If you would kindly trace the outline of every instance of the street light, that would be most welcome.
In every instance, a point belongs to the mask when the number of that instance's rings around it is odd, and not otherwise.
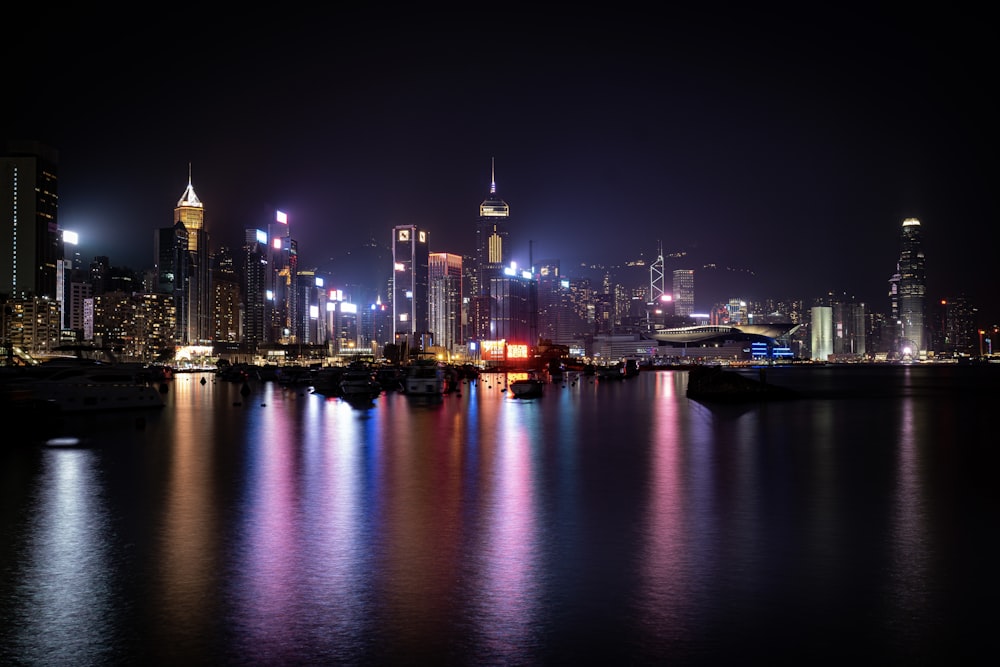
[[[980,357],[983,358],[983,339],[985,332],[982,328],[978,331],[979,337],[979,345]]]

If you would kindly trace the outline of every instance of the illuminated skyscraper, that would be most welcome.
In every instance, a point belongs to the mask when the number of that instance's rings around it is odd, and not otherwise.
[[[429,233],[412,225],[400,225],[393,228],[392,252],[393,256],[392,298],[393,320],[393,337],[396,345],[405,345],[408,351],[422,350],[430,333],[428,317],[429,297],[428,289],[429,269]]]
[[[491,323],[495,305],[490,298],[492,282],[503,277],[505,266],[510,259],[507,255],[509,208],[508,204],[497,195],[495,177],[495,167],[491,166],[491,181],[489,195],[480,205],[479,218],[476,227],[476,264],[474,292],[470,308],[469,322],[473,338],[484,339],[490,337],[490,330],[494,328]]]
[[[681,316],[688,316],[694,312],[694,271],[689,269],[679,269],[673,271],[672,289],[675,314]]]
[[[208,236],[204,226],[205,209],[202,203],[193,190],[189,168],[189,180],[186,188],[174,209],[174,226],[182,225],[187,237],[187,251],[188,261],[186,317],[178,313],[178,324],[184,323],[178,334],[178,342],[182,344],[203,344],[211,341],[213,336],[211,270],[208,246]]]
[[[902,222],[901,247],[898,265],[899,269],[898,296],[900,335],[900,352],[904,355],[909,354],[914,357],[926,355],[927,350],[925,328],[926,302],[926,285],[925,262],[921,233],[920,221],[915,218],[907,218]]]
[[[476,229],[477,291],[483,295],[489,295],[490,279],[502,276],[507,260],[509,205],[496,195],[495,170],[491,170],[491,183],[488,197],[480,205],[480,214]]]
[[[288,344],[302,342],[297,340],[298,302],[296,298],[299,272],[298,262],[297,243],[290,235],[290,229],[287,214],[279,209],[276,213],[274,222],[268,226],[268,257],[269,271],[268,296],[271,305],[270,310],[271,316],[269,342]]]
[[[260,344],[269,342],[270,326],[270,303],[267,299],[269,269],[267,235],[265,231],[251,228],[245,230],[243,249],[243,257],[241,289],[244,302],[244,318],[243,329],[245,342],[255,351]]]
[[[833,353],[833,317],[832,306],[816,306],[811,309],[811,317],[810,330],[811,336],[810,345],[811,349],[810,360],[827,361]]]
[[[461,255],[442,252],[429,253],[428,260],[429,328],[432,335],[434,344],[452,351],[462,343],[462,284],[463,264]]]
[[[10,142],[0,156],[0,249],[0,295],[21,299],[30,297],[55,299],[58,261],[64,257],[58,229],[57,213],[58,205],[57,151],[39,142]]]
[[[491,329],[489,339],[495,341],[505,341],[506,345],[517,344],[531,349],[538,344],[538,283],[529,272],[518,272],[512,267],[500,277],[492,279],[490,288],[493,305],[491,316]]]

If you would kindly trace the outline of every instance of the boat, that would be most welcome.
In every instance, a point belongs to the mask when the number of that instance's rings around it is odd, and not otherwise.
[[[339,383],[340,395],[346,399],[372,399],[380,395],[382,391],[382,385],[376,380],[375,372],[369,365],[360,363],[352,363],[342,372]]]
[[[391,366],[387,365],[377,367],[375,375],[378,382],[383,391],[390,392],[399,391],[403,391],[403,382],[406,375],[399,366]]]
[[[60,413],[69,413],[158,408],[164,407],[165,403],[162,392],[151,384],[138,378],[135,368],[80,360],[54,360],[28,369],[5,380],[9,388],[15,388],[24,396],[30,396],[32,400],[54,406]]]
[[[623,380],[626,378],[624,366],[620,361],[612,364],[602,365],[595,366],[595,374],[598,380],[608,381],[609,380]]]
[[[448,380],[444,364],[432,358],[417,358],[407,368],[403,382],[404,394],[419,396],[442,396],[448,391]]]
[[[342,366],[324,366],[315,370],[312,376],[311,381],[312,393],[328,396],[337,396],[341,395],[341,388],[340,384],[347,367]]]
[[[534,398],[543,396],[545,382],[536,375],[533,371],[529,371],[527,376],[516,379],[508,383],[508,388],[514,398]]]

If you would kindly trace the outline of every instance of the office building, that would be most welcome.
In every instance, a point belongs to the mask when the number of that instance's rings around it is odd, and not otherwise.
[[[204,225],[205,215],[204,205],[195,193],[189,174],[189,181],[174,210],[174,227],[177,234],[186,233],[187,241],[187,249],[186,302],[183,306],[187,311],[178,317],[180,329],[177,336],[178,343],[184,345],[196,345],[209,343],[213,337],[211,270],[208,235]],[[183,304],[175,303],[179,309]]]
[[[243,326],[243,340],[250,350],[256,351],[259,345],[269,342],[271,316],[270,311],[270,302],[267,298],[270,268],[269,268],[267,232],[257,229],[245,229],[243,251],[241,291],[244,305]]]
[[[190,313],[189,309],[191,260],[188,251],[188,234],[182,223],[176,223],[172,226],[158,229],[154,233],[154,292],[171,296],[174,310],[174,340],[179,344],[188,344],[187,336],[189,331],[188,321]],[[104,293],[105,275],[108,271],[106,263],[96,261],[103,258],[95,258],[91,265],[91,281],[94,296],[99,296]]]
[[[412,225],[394,226],[392,241],[393,269],[392,285],[393,341],[397,346],[405,347],[408,353],[425,350],[431,343],[430,327],[428,315],[429,303],[429,232]]]
[[[300,342],[296,338],[299,310],[296,296],[299,270],[298,263],[297,241],[291,237],[288,216],[282,211],[277,211],[274,222],[268,227],[268,249],[269,281],[267,294],[271,304],[270,311],[271,319],[269,325],[270,332],[268,336],[270,341],[288,345]]]
[[[834,351],[833,342],[834,333],[833,326],[833,309],[829,306],[816,306],[811,309],[810,336],[810,359],[818,361],[828,361]]]
[[[508,347],[513,344],[522,345],[534,349],[538,343],[538,283],[529,272],[518,272],[514,269],[510,269],[502,276],[491,280],[490,291],[493,304],[490,339],[494,341],[505,341]]]
[[[678,269],[673,271],[672,276],[672,292],[674,308],[675,315],[687,317],[695,312],[694,277],[694,271],[690,269]]]
[[[488,197],[480,204],[479,217],[476,226],[476,267],[474,296],[489,300],[491,287],[494,281],[503,277],[506,266],[509,262],[508,232],[510,210],[508,204],[498,196],[495,178],[495,168],[491,168],[491,182]],[[478,322],[470,322],[474,327],[473,336],[478,338],[489,337],[489,331],[494,328],[489,321],[483,321],[487,304],[477,304]],[[493,317],[494,302],[490,309],[488,317]]]
[[[902,224],[899,263],[898,299],[900,334],[900,355],[904,358],[908,356],[915,358],[926,356],[927,351],[926,338],[926,283],[925,262],[920,221],[915,218],[905,218]]]

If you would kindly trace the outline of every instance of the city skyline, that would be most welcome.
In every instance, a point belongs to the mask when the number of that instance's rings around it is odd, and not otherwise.
[[[986,235],[991,171],[985,167],[994,132],[976,74],[979,27],[936,18],[867,12],[863,21],[846,13],[815,19],[725,13],[711,22],[692,9],[653,28],[636,19],[541,21],[528,30],[509,23],[485,46],[475,23],[410,32],[405,17],[377,23],[352,13],[322,14],[309,29],[294,17],[256,22],[236,40],[214,27],[203,32],[212,49],[139,49],[157,35],[135,32],[116,37],[134,66],[57,28],[51,37],[75,54],[71,63],[55,49],[35,59],[20,58],[13,86],[23,103],[4,112],[3,138],[43,140],[60,152],[60,225],[81,232],[81,253],[139,269],[152,264],[153,230],[166,226],[189,173],[205,206],[205,229],[214,244],[236,246],[248,227],[265,227],[276,209],[285,210],[304,250],[304,265],[323,267],[342,250],[372,238],[387,245],[395,225],[414,224],[431,231],[431,251],[472,254],[478,205],[488,191],[494,158],[498,193],[511,206],[510,235],[514,258],[559,258],[567,271],[582,262],[615,263],[677,252],[757,274],[755,293],[732,293],[750,299],[848,295],[884,312],[903,218],[920,218],[926,239],[928,299],[966,296],[990,323],[1000,319],[987,272],[991,260]],[[33,28],[7,46],[15,54],[32,47]],[[945,35],[966,35],[957,49],[943,47]]]

